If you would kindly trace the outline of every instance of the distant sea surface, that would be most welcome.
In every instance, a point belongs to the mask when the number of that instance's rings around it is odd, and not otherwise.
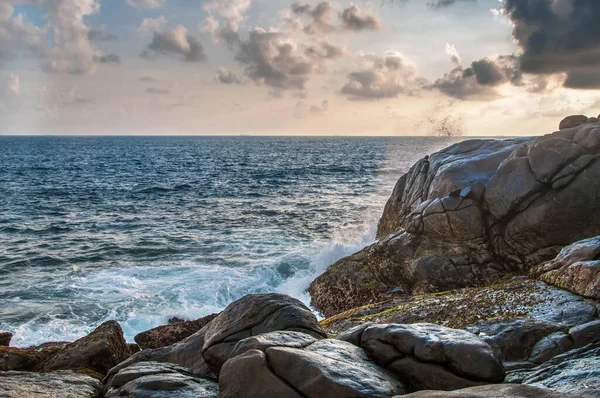
[[[27,346],[50,341],[71,341],[84,335],[106,320],[119,320],[129,341],[139,332],[164,323],[171,317],[194,319],[223,309],[228,303],[252,292],[283,292],[309,303],[305,290],[311,281],[335,261],[362,248],[374,240],[377,221],[397,179],[417,160],[460,139],[423,137],[362,138],[186,137],[0,137],[0,329],[14,332],[13,346]]]

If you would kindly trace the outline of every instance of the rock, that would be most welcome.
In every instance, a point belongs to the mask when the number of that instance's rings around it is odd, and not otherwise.
[[[0,346],[4,346],[8,347],[13,336],[13,334],[9,332],[0,332]]]
[[[581,348],[575,349],[553,358],[549,361],[536,368],[524,371],[516,372],[511,372],[507,378],[511,382],[520,382],[524,384],[529,385],[548,388],[558,392],[572,394],[578,397],[584,397],[595,398],[600,396],[600,345],[598,343]]]
[[[559,130],[562,130],[577,127],[587,122],[588,121],[588,117],[583,115],[573,115],[567,117],[560,122],[559,126]]]
[[[251,350],[259,350],[264,352],[267,348],[274,347],[305,348],[318,340],[315,337],[304,333],[292,331],[276,331],[242,339],[234,347],[230,356],[232,358]]]
[[[175,322],[171,322],[175,319],[170,320],[168,325],[160,326],[138,334],[134,339],[141,349],[152,349],[159,348],[171,345],[197,332],[216,317],[219,314],[212,314],[194,321],[188,321],[178,320]]]
[[[530,386],[505,384],[503,385],[490,385],[474,387],[449,392],[435,391],[421,391],[401,396],[393,398],[575,398],[575,396],[557,392],[548,389],[544,389]]]
[[[44,354],[32,349],[23,349],[11,347],[0,347],[0,371],[33,371],[38,367],[40,362],[48,357]]]
[[[0,396],[4,398],[22,398],[26,397],[47,398],[101,398],[102,386],[98,380],[88,376],[67,371],[61,371],[49,373],[9,372],[0,372]]]
[[[389,373],[373,364],[366,356],[362,349],[346,342],[325,339],[319,340],[303,349],[284,347],[269,347],[265,351],[251,350],[229,360],[224,364],[219,381],[221,397],[259,396],[264,398],[278,397],[388,397],[405,392],[404,387]]]
[[[40,370],[46,372],[57,370],[72,369],[90,369],[102,375],[106,374],[111,368],[128,358],[130,351],[124,339],[122,330],[119,324],[114,321],[108,321],[101,325],[88,335],[72,343],[67,345],[60,351],[52,356],[41,365]]]
[[[136,353],[141,351],[141,348],[136,344],[127,344],[127,348],[128,346],[130,356]]]
[[[464,331],[426,323],[408,325],[388,324],[367,326],[362,335],[361,344],[368,356],[378,364],[392,371],[413,391],[429,389],[438,390],[453,390],[481,384],[486,384],[504,381],[505,373],[502,363],[494,354],[490,346],[474,334]]]
[[[297,331],[320,338],[326,336],[313,313],[301,302],[287,295],[275,294],[259,294],[246,296],[229,305],[222,313],[206,326],[204,342],[202,354],[207,364],[214,373],[218,376],[221,367],[229,358],[238,341],[250,337],[274,331]]]
[[[574,327],[569,330],[569,334],[572,340],[575,347],[581,347],[600,341],[600,320],[596,320],[591,322],[580,325]]]
[[[577,242],[562,249],[558,256],[554,259],[532,269],[531,274],[546,282],[575,293],[581,296],[592,298],[600,301],[600,236],[595,237]]]
[[[198,398],[203,397],[218,398],[218,386],[216,382],[195,377],[189,370],[172,364],[153,362],[140,362],[122,369],[113,376],[106,388],[106,398],[118,397],[147,398],[161,398],[167,396],[176,396],[182,398]]]
[[[513,274],[527,274],[531,268],[555,257],[562,248],[577,241],[600,235],[600,207],[595,205],[600,199],[600,173],[600,122],[592,120],[584,124],[541,137],[507,140],[470,140],[454,145],[418,162],[399,181],[380,221],[379,241],[358,253],[338,261],[312,283],[309,289],[313,307],[329,317],[352,308],[387,300],[391,291],[402,291],[406,296],[489,284]],[[587,274],[581,269],[579,281],[592,279],[588,266]]]
[[[555,332],[539,341],[533,348],[529,361],[536,364],[540,364],[545,362],[558,355],[568,351],[575,345],[568,334],[561,332]]]

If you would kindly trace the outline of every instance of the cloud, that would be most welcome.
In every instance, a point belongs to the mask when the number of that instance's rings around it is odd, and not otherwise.
[[[118,40],[118,36],[106,32],[105,28],[95,29],[91,28],[88,32],[88,39],[91,41],[114,41]]]
[[[202,62],[206,60],[206,56],[202,45],[194,36],[188,35],[188,29],[181,25],[179,25],[172,30],[161,32],[154,32],[152,41],[148,44],[146,49],[140,54],[143,58],[154,59],[159,55],[178,56],[183,60],[189,62]]]
[[[114,54],[110,54],[102,55],[95,58],[95,61],[102,64],[117,64],[117,65],[121,64],[121,60],[119,55]]]
[[[298,3],[292,3],[291,10],[294,15],[308,15],[312,20],[302,28],[305,33],[311,35],[321,35],[329,33],[335,30],[335,27],[332,22],[333,11],[333,7],[331,3],[327,1],[319,2],[314,8],[308,4],[302,5]]]
[[[150,35],[154,33],[161,30],[168,20],[163,16],[161,16],[157,18],[144,18],[141,23],[138,27],[137,30],[140,34],[145,35]]]
[[[360,100],[390,98],[396,97],[402,93],[406,93],[410,94],[415,90],[419,89],[422,84],[421,80],[416,76],[416,68],[411,65],[398,52],[387,52],[382,56],[378,56],[374,54],[364,54],[360,55],[360,61],[364,67],[359,71],[351,72],[348,76],[348,81],[341,90],[341,94],[346,96],[354,100]]]
[[[231,85],[232,84],[241,84],[241,82],[239,78],[231,71],[223,67],[221,67],[222,68],[219,68],[216,77],[215,75],[215,80],[218,82]]]
[[[143,76],[141,77],[140,77],[136,80],[143,82],[158,82],[158,79],[153,78],[155,77],[147,76]]]
[[[537,75],[560,73],[566,74],[565,87],[580,89],[600,88],[600,9],[600,2],[596,0],[504,0],[502,11],[509,19],[513,25],[513,38],[521,49],[520,64],[522,72]]]
[[[165,0],[126,0],[126,3],[131,6],[137,8],[156,9],[161,8],[165,5]]]
[[[477,0],[437,0],[435,1],[431,1],[427,3],[427,6],[432,9],[440,9],[449,7],[454,5],[458,3],[476,3]]]
[[[208,0],[203,6],[204,10],[212,16],[216,14],[222,18],[226,27],[236,32],[245,18],[244,14],[251,4],[251,0]]]
[[[329,101],[327,100],[323,100],[325,101],[322,101],[321,105],[312,105],[310,108],[310,112],[313,113],[320,113],[327,112],[329,108]]]
[[[433,83],[432,87],[438,89],[449,96],[461,99],[477,99],[482,100],[495,98],[499,96],[495,88],[506,83],[510,83],[514,85],[524,85],[523,78],[519,69],[518,60],[516,56],[500,56],[493,59],[487,57],[474,62],[466,69],[459,65],[454,69]]]
[[[45,38],[45,31],[31,24],[24,23],[22,15],[15,15],[13,6],[4,2],[0,2],[0,61],[10,60],[21,55],[26,56],[30,56],[43,57],[46,51]]]
[[[342,23],[342,28],[347,31],[355,31],[369,30],[376,31],[381,29],[381,23],[375,16],[367,14],[360,10],[357,6],[353,5],[343,10],[340,16]]]
[[[450,58],[451,62],[458,66],[462,64],[462,59],[459,54],[455,46],[448,43],[446,43],[445,51],[449,58]]]

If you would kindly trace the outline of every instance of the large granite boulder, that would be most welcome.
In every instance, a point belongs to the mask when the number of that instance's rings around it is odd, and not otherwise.
[[[495,356],[491,347],[476,335],[468,332],[432,324],[422,323],[409,325],[392,324],[370,325],[363,330],[360,340],[360,345],[374,362],[396,374],[404,383],[410,391],[427,390],[452,390],[484,384],[497,383],[504,380],[505,372],[501,361]]]
[[[546,282],[567,290],[571,291],[581,296],[592,298],[600,300],[600,236],[595,237],[577,242],[562,249],[558,256],[554,259],[532,269],[532,275]]]
[[[138,334],[134,338],[138,346],[143,349],[152,349],[164,347],[171,345],[184,339],[199,331],[217,316],[219,314],[213,314],[192,321],[178,320],[167,325],[160,326]]]
[[[264,351],[256,349],[247,351],[228,360],[222,368],[219,380],[220,393],[222,398],[252,396],[268,398],[291,397],[355,397],[359,398],[386,397],[405,393],[405,388],[394,376],[371,362],[362,349],[344,341],[322,339],[302,348],[278,347],[267,347]]]
[[[565,118],[560,122],[559,126],[559,130],[563,130],[580,126],[588,121],[588,117],[584,115],[572,115]]]
[[[256,294],[246,296],[229,305],[220,315],[207,325],[205,333],[202,355],[212,371],[218,376],[221,367],[230,357],[232,352],[239,341],[246,338],[274,331],[296,331],[319,338],[325,337],[325,333],[320,326],[315,316],[302,302],[289,296],[280,294]]]
[[[175,364],[187,368],[196,376],[204,378],[217,377],[221,367],[230,356],[238,342],[246,338],[274,331],[297,331],[318,338],[324,337],[325,333],[320,326],[315,316],[303,303],[286,295],[276,294],[262,294],[260,295],[248,295],[232,303],[221,313],[199,331],[181,341],[169,346],[155,349],[143,350],[111,369],[105,380],[109,382],[114,375],[122,369],[139,362],[165,362]]]
[[[168,396],[175,396],[181,398],[218,398],[218,386],[216,382],[196,377],[189,370],[172,364],[153,362],[140,362],[122,369],[114,375],[106,386],[105,398],[121,397],[142,398],[162,398]]]
[[[388,299],[394,295],[409,295],[489,284],[509,274],[518,273],[525,274],[534,266],[555,257],[563,247],[577,241],[600,235],[600,189],[600,162],[596,161],[600,153],[600,121],[591,118],[584,124],[541,137],[505,140],[469,140],[452,146],[418,162],[398,182],[384,212],[378,233],[381,240],[358,253],[340,260],[314,281],[309,288],[313,306],[327,316],[360,306]]]
[[[86,375],[74,373],[70,371],[62,371],[46,373],[14,372],[0,372],[0,396],[4,398],[24,398],[28,397],[45,398],[100,398],[102,393],[102,384],[97,380]]]
[[[490,385],[474,387],[449,392],[437,391],[421,391],[401,396],[393,398],[575,398],[575,395],[566,394],[546,389],[523,385],[515,385],[505,384],[503,385]]]
[[[44,362],[40,367],[39,371],[48,372],[58,370],[89,370],[104,375],[113,367],[128,358],[131,353],[123,336],[123,332],[119,324],[114,321],[107,321],[101,325],[88,335],[68,345]]]
[[[600,396],[600,343],[595,343],[584,347],[575,349],[555,357],[534,369],[518,370],[509,373],[506,380],[513,383],[520,383],[540,387],[548,388],[558,392],[572,394],[575,396],[585,398],[596,398]]]

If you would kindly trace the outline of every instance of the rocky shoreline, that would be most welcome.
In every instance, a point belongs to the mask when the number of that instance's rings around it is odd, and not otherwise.
[[[70,397],[74,398],[129,397],[418,397],[425,398],[548,397],[600,397],[600,120],[575,115],[562,121],[559,131],[542,137],[502,140],[468,140],[421,159],[399,180],[380,220],[377,243],[337,262],[310,285],[312,306],[328,318],[319,322],[312,311],[296,299],[280,294],[249,295],[232,303],[221,313],[190,321],[174,319],[169,324],[137,335],[135,344],[127,344],[119,323],[110,320],[76,342],[57,342],[29,348],[10,348],[10,333],[0,333],[0,397]]]

